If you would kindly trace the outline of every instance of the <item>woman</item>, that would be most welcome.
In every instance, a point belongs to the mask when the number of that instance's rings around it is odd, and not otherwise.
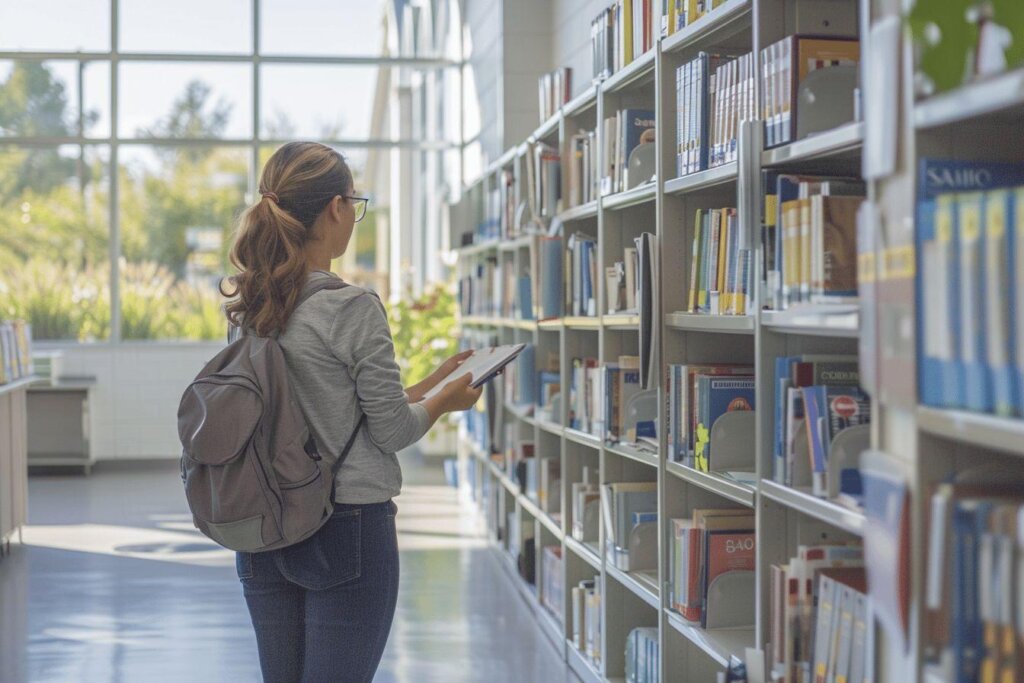
[[[329,271],[331,261],[345,252],[357,221],[363,217],[367,200],[354,196],[352,174],[340,154],[318,143],[291,142],[278,149],[266,163],[260,182],[260,199],[242,215],[231,259],[240,272],[233,277],[227,316],[261,336],[279,333],[295,395],[321,452],[336,458],[365,413],[366,420],[336,478],[335,509],[329,521],[309,539],[287,548],[261,553],[237,553],[236,565],[255,630],[262,670],[265,681],[371,681],[385,646],[395,609],[399,574],[394,497],[400,492],[401,474],[395,452],[417,441],[443,413],[471,408],[482,392],[469,386],[469,376],[456,380],[431,399],[421,400],[424,394],[459,366],[468,354],[453,356],[422,383],[403,391],[385,311],[375,294],[355,286],[317,292],[298,307],[294,304],[308,278],[335,278]]]

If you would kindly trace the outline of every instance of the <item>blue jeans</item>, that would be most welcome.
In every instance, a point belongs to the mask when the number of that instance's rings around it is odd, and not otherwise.
[[[236,566],[256,634],[261,667],[265,683],[320,682],[371,683],[385,647],[395,611],[399,579],[399,561],[395,515],[398,508],[390,502],[363,505],[335,504],[333,515],[313,536],[293,546],[261,553],[237,552]]]

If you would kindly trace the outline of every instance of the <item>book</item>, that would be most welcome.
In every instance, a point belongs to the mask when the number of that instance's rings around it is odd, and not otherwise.
[[[967,383],[962,349],[966,343],[973,365],[977,339],[972,333],[970,340],[962,338],[964,299],[969,300],[971,314],[977,306],[981,283],[975,287],[977,261],[973,261],[976,246],[973,220],[979,216],[973,207],[962,216],[957,205],[963,193],[987,191],[1024,183],[1024,165],[923,158],[919,161],[916,218],[918,387],[921,403],[936,407],[966,407]],[[970,219],[971,259],[957,258],[962,245],[959,218]],[[984,330],[984,310],[979,310],[968,323],[976,333],[978,320]],[[961,281],[965,264],[972,282],[965,287]]]
[[[852,426],[870,423],[871,407],[869,398],[856,386],[813,385],[802,388],[802,401],[806,419],[806,429],[812,477],[812,494],[819,497],[829,497],[826,479],[829,469],[829,455],[831,443],[839,432]]]
[[[693,457],[696,438],[696,411],[697,397],[696,392],[698,376],[752,376],[753,367],[745,365],[709,365],[693,364],[691,365],[668,365],[668,386],[670,418],[667,422],[670,426],[669,443],[675,445],[675,449],[670,457],[689,466],[694,467]]]
[[[540,121],[541,125],[556,114],[561,106],[571,100],[572,86],[572,69],[568,67],[561,67],[538,77],[538,88]]]
[[[797,94],[799,86],[811,71],[842,65],[858,65],[860,57],[860,43],[854,38],[790,35],[762,49],[761,59],[766,66],[764,89],[768,94],[762,114],[765,122],[765,141],[768,148],[779,146],[796,140],[797,124],[796,114]]]
[[[634,513],[657,510],[657,491],[655,482],[619,482],[602,485],[601,490],[601,509],[605,527],[605,549],[607,560],[624,571],[629,571],[629,535],[632,530]]]
[[[694,455],[695,468],[704,472],[710,471],[713,454],[710,438],[711,429],[715,421],[726,412],[755,410],[755,390],[753,377],[718,377],[711,375],[696,375],[695,410],[696,417]]]
[[[639,358],[634,356],[622,356],[617,363],[604,365],[604,396],[605,428],[603,440],[614,443],[623,440],[626,435],[626,409],[631,398],[640,391]]]
[[[702,605],[701,622],[702,628],[707,626],[709,606],[707,602],[707,596],[710,586],[723,574],[733,571],[755,571],[755,538],[754,525],[750,524],[750,531],[722,530],[708,530],[704,535],[704,547],[703,554],[705,558],[701,580],[701,589],[705,599]],[[753,615],[751,611],[751,623],[753,623]]]
[[[627,169],[630,155],[641,143],[653,142],[656,128],[655,113],[652,109],[621,109],[615,113],[611,130],[606,128],[604,133],[608,138],[612,156],[605,160],[611,164],[605,167],[606,179],[604,183],[607,190],[606,194],[625,191],[629,187]]]
[[[482,385],[493,377],[508,364],[515,360],[527,346],[525,343],[505,346],[500,346],[477,349],[453,372],[424,394],[423,399],[428,399],[438,394],[449,383],[468,374],[472,376],[471,386],[478,387]]]

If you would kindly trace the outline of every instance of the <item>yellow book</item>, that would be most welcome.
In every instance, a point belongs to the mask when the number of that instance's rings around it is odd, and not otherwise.
[[[798,272],[799,300],[804,301],[809,300],[811,263],[811,243],[812,237],[811,202],[809,197],[800,198],[799,215],[800,226],[799,231],[799,267]]]
[[[792,299],[795,286],[798,282],[799,256],[800,200],[796,199],[782,203],[782,224],[779,228],[780,236],[783,240],[783,262],[780,266],[782,271],[783,291],[783,304],[787,303]]]
[[[623,59],[622,66],[624,67],[632,62],[633,58],[633,42],[632,38],[633,30],[632,5],[632,0],[624,0],[621,5],[622,9],[622,20],[621,32],[623,43]]]
[[[702,256],[701,250],[704,212],[702,209],[697,209],[695,216],[690,269],[690,285],[688,295],[687,312],[695,312],[698,302],[699,278]]]
[[[727,209],[719,209],[720,217],[720,231],[718,255],[717,288],[719,295],[719,308],[718,313],[725,313],[728,309],[728,297],[727,286],[728,280],[726,270],[727,270],[728,238],[729,226],[728,213]]]
[[[698,0],[687,0],[686,25],[691,24],[699,18],[698,9]]]

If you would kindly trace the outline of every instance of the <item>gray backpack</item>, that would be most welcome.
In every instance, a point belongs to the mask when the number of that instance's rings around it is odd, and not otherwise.
[[[348,454],[365,419],[363,415],[337,461],[329,463],[319,452],[299,406],[294,398],[283,351],[276,337],[258,337],[233,328],[229,333],[229,345],[209,361],[183,393],[178,412],[178,430],[183,449],[180,463],[185,492],[196,528],[222,546],[235,551],[259,552],[284,547],[308,538],[324,524],[333,512],[335,475]],[[321,289],[340,289],[348,285],[338,278],[307,281],[296,307]]]

